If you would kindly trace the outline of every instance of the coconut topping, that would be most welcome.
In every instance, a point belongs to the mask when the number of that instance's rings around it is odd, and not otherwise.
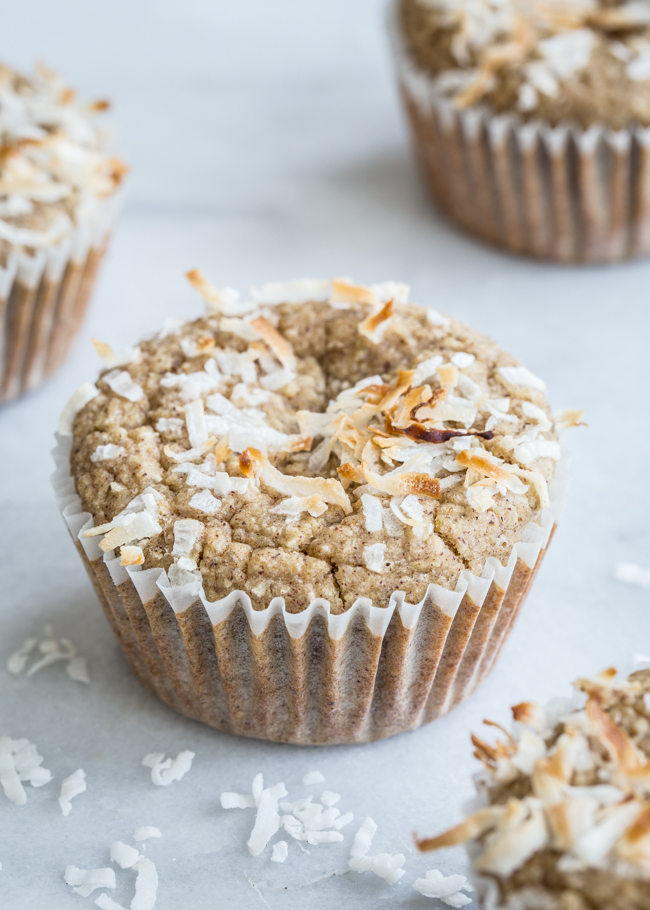
[[[561,97],[567,86],[578,85],[584,75],[584,85],[571,98],[579,103],[586,87],[598,91],[589,77],[599,71],[620,89],[620,97],[631,93],[634,102],[634,84],[650,80],[650,9],[646,2],[615,0],[572,0],[568,2],[540,0],[405,0],[404,13],[412,49],[419,65],[434,73],[439,90],[451,98],[455,107],[462,109],[487,101],[499,106],[499,101],[505,101],[524,116],[531,116]],[[570,100],[563,116],[572,120]],[[597,109],[598,99],[593,97],[593,109]],[[605,120],[609,111],[604,111],[600,119]],[[640,111],[648,113],[642,102]]]
[[[107,367],[96,385],[83,388],[66,408],[60,431],[74,432],[72,463],[78,491],[96,523],[83,537],[99,537],[102,551],[119,550],[122,566],[163,567],[172,586],[203,586],[209,601],[243,588],[258,609],[280,595],[290,611],[304,609],[315,596],[329,600],[333,612],[341,612],[363,595],[384,606],[390,595],[384,576],[397,579],[410,598],[421,599],[431,581],[453,588],[463,567],[479,574],[488,555],[506,559],[526,524],[550,503],[548,485],[560,453],[555,425],[543,394],[544,383],[486,339],[453,320],[406,304],[408,288],[392,281],[365,287],[347,279],[298,281],[261,287],[248,302],[230,289],[218,290],[197,270],[187,275],[207,304],[207,315],[116,356],[107,345],[96,345]],[[581,423],[578,413],[562,416],[562,427]]]
[[[94,116],[109,107],[106,101],[84,104],[76,100],[74,91],[67,87],[59,76],[40,64],[31,76],[24,76],[5,66],[0,67],[0,129],[3,151],[0,173],[0,250],[5,260],[11,249],[30,250],[52,246],[70,235],[81,215],[90,215],[101,199],[112,194],[120,184],[126,170],[122,161],[104,152],[105,140],[103,133],[94,122]]]
[[[517,728],[493,745],[473,735],[476,756],[486,768],[480,784],[488,803],[458,826],[438,836],[417,841],[420,849],[429,850],[473,840],[479,844],[476,869],[497,881],[503,898],[533,884],[551,892],[558,900],[563,889],[583,892],[586,906],[613,906],[597,896],[604,874],[622,882],[614,887],[628,896],[625,906],[638,907],[633,887],[621,884],[629,880],[645,882],[638,893],[647,893],[650,869],[650,670],[640,670],[623,679],[612,668],[592,678],[577,681],[574,701],[557,700],[544,709],[532,703],[521,703],[512,709]]]

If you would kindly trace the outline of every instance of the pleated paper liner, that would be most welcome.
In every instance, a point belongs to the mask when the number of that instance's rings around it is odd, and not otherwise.
[[[199,582],[172,588],[164,570],[121,566],[114,552],[103,554],[95,537],[83,539],[82,532],[93,526],[92,517],[82,509],[69,468],[70,438],[60,437],[54,455],[58,467],[52,477],[58,504],[110,624],[131,667],[144,685],[172,708],[223,731],[268,740],[304,744],[360,743],[379,739],[416,728],[448,712],[474,691],[491,669],[521,607],[548,546],[558,520],[565,486],[563,461],[559,462],[551,489],[551,508],[541,512],[540,522],[527,524],[505,567],[495,558],[488,559],[480,579],[464,569],[454,592],[433,583],[420,603],[408,604],[401,592],[394,592],[387,608],[377,608],[362,596],[343,615],[330,614],[328,601],[316,599],[301,614],[286,613],[282,598],[274,598],[265,610],[254,610],[246,593],[236,590],[220,601],[207,602]]]
[[[391,14],[391,32],[399,86],[411,132],[415,154],[431,196],[446,215],[474,235],[507,250],[537,258],[572,263],[617,261],[650,253],[650,128],[636,127],[615,131],[597,123],[585,130],[568,124],[553,127],[538,119],[524,124],[516,114],[495,114],[483,105],[459,111],[442,94],[433,77],[419,69],[409,56],[398,20],[397,4]]]
[[[32,256],[23,253],[11,255],[5,267],[0,268],[0,404],[10,401],[39,385],[63,363],[81,326],[98,267],[104,254],[119,208],[119,199],[115,196],[104,201],[92,219],[81,222],[70,237],[51,247],[39,250]]]

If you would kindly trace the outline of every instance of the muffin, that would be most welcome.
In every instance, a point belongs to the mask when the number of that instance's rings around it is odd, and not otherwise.
[[[396,0],[392,25],[398,77],[417,157],[430,192],[441,209],[461,226],[485,240],[516,253],[565,262],[616,261],[650,251],[650,12],[646,3],[621,3],[614,0]]]
[[[526,702],[512,708],[517,730],[492,746],[473,735],[475,754],[486,768],[479,781],[482,806],[457,827],[437,837],[418,841],[423,851],[471,841],[474,867],[486,906],[514,910],[648,910],[650,903],[650,670],[640,670],[623,679],[612,668],[591,679],[577,681],[573,703],[560,698],[545,708]]]
[[[38,385],[62,363],[79,329],[96,274],[116,213],[116,193],[126,169],[121,161],[105,152],[106,138],[95,123],[95,114],[108,109],[106,100],[82,105],[57,75],[40,65],[30,78],[0,65],[0,370],[0,404],[13,399]]]
[[[251,302],[240,301],[233,290],[217,291],[196,271],[188,275],[207,303],[207,315],[119,354],[98,343],[106,368],[96,383],[78,389],[61,417],[55,484],[64,515],[122,647],[140,679],[172,707],[221,729],[266,739],[304,743],[362,742],[414,728],[448,711],[474,689],[491,668],[546,549],[557,519],[556,493],[549,490],[561,451],[541,380],[479,333],[433,310],[407,305],[408,287],[391,282],[366,288],[345,280],[304,280],[253,288]],[[559,426],[579,422],[579,414],[563,414]]]

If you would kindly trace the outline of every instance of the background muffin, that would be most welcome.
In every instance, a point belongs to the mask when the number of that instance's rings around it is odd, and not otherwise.
[[[493,746],[473,736],[471,740],[486,771],[479,782],[485,804],[457,827],[437,837],[419,841],[420,849],[429,850],[473,840],[474,867],[481,877],[481,890],[494,894],[490,906],[509,908],[553,907],[562,910],[586,910],[590,908],[641,910],[650,906],[650,800],[647,793],[650,776],[650,670],[640,670],[623,679],[611,668],[595,677],[577,681],[574,700],[559,699],[543,708],[531,703],[518,704],[511,709],[518,728]]]
[[[28,78],[4,66],[0,67],[0,130],[2,145],[0,160],[0,402],[5,402],[36,386],[60,365],[78,331],[116,212],[114,195],[126,170],[120,160],[106,154],[104,136],[94,122],[94,115],[109,107],[105,100],[85,105],[75,101],[75,92],[42,65]]]
[[[395,6],[394,39],[400,85],[407,110],[417,154],[431,193],[444,211],[469,231],[510,250],[538,257],[568,261],[612,261],[650,251],[649,173],[647,128],[650,124],[650,14],[644,4],[573,0],[566,2],[501,3],[440,0],[400,0]]]
[[[541,381],[485,337],[437,312],[406,304],[408,288],[392,282],[365,288],[345,280],[292,282],[253,289],[253,302],[240,302],[232,291],[217,292],[196,272],[189,275],[208,303],[208,315],[119,355],[99,344],[109,370],[74,394],[59,429],[73,438],[61,449],[60,494],[69,521],[127,653],[142,679],[175,707],[218,727],[265,738],[305,742],[364,741],[412,728],[451,709],[487,674],[522,602],[555,525],[549,485],[561,452]],[[560,423],[575,423],[580,415],[569,414]]]

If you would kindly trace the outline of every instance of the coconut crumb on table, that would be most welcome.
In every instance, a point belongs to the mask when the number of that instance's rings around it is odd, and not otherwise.
[[[505,563],[525,527],[550,505],[548,486],[561,451],[541,380],[487,339],[461,323],[406,303],[408,288],[394,283],[364,287],[343,279],[330,282],[294,282],[261,289],[250,303],[212,287],[199,272],[188,276],[206,300],[207,315],[140,344],[122,364],[99,377],[93,398],[87,388],[72,422],[71,469],[84,510],[91,512],[95,525],[84,536],[98,536],[100,549],[119,551],[123,565],[165,569],[171,585],[201,585],[209,602],[221,599],[234,590],[245,590],[256,610],[264,609],[275,596],[282,596],[289,613],[304,610],[316,597],[328,600],[332,614],[346,611],[360,595],[385,608],[396,589],[418,603],[432,582],[453,590],[463,568],[480,575],[489,556]],[[374,337],[381,326],[381,345]]]

